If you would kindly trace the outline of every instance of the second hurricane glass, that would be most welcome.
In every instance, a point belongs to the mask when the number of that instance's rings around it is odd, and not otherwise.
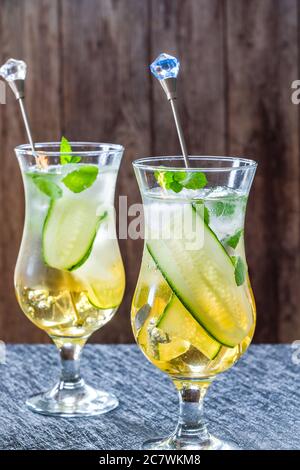
[[[257,164],[252,160],[224,157],[189,157],[190,168],[185,168],[183,157],[154,157],[134,161],[134,167],[144,204],[145,224],[145,243],[142,264],[132,306],[132,326],[136,341],[148,359],[161,370],[168,373],[179,393],[180,413],[177,428],[171,436],[165,439],[154,439],[145,443],[145,449],[226,449],[231,446],[208,434],[203,417],[203,399],[210,384],[217,375],[232,366],[248,348],[255,329],[255,304],[249,280],[244,247],[244,222],[247,200]]]
[[[28,144],[16,147],[16,153],[21,170],[25,189],[26,211],[24,232],[15,272],[15,288],[18,301],[24,313],[34,324],[48,333],[60,351],[62,369],[60,381],[49,391],[35,396],[27,400],[28,407],[33,411],[48,415],[71,416],[94,415],[107,412],[119,405],[115,395],[94,389],[86,384],[81,377],[79,367],[81,350],[90,335],[108,322],[116,312],[122,300],[125,284],[124,271],[115,230],[114,198],[117,175],[124,148],[118,145],[89,143],[71,143],[72,152],[60,153],[60,143],[36,144],[34,154]]]

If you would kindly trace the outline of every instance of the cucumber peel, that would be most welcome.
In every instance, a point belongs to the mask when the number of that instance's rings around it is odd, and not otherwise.
[[[108,285],[103,281],[99,280],[89,281],[87,295],[89,301],[95,308],[103,310],[108,309],[112,309],[117,308],[120,304],[123,296],[124,290],[124,283],[123,279],[116,278],[113,282],[109,282]]]
[[[197,222],[203,231],[204,238],[201,242],[197,240],[195,249],[189,250],[185,248],[185,240],[174,237],[167,239],[152,239],[147,242],[148,251],[165,279],[180,301],[195,319],[216,341],[229,347],[234,347],[242,341],[250,330],[253,321],[251,308],[244,288],[236,286],[235,275],[235,269],[232,261],[221,243],[192,206],[187,204],[183,209],[187,214],[178,214],[173,221],[172,231],[177,234],[182,227],[183,216],[191,217],[191,215],[198,218]]]
[[[84,263],[89,257],[99,226],[106,216],[105,212],[99,216],[96,215],[96,209],[95,205],[84,199],[76,199],[66,196],[65,197],[51,201],[44,223],[42,235],[42,249],[44,262],[50,267],[62,270],[69,271],[76,269]]]
[[[101,223],[106,219],[108,214],[107,211],[103,211],[105,212],[100,216],[99,216],[97,221],[96,228],[93,239],[92,239],[89,247],[82,259],[76,264],[71,268],[70,267],[69,271],[73,271],[77,269],[84,264],[89,257],[91,253],[93,246],[94,241],[96,237],[97,233]]]
[[[157,327],[161,329],[172,338],[179,338],[187,342],[194,347],[211,360],[215,358],[221,349],[221,344],[215,340],[205,331],[178,299],[174,293],[171,299],[157,323]]]

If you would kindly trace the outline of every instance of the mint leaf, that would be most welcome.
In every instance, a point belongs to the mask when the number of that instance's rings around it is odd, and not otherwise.
[[[235,268],[235,279],[237,286],[241,286],[245,281],[246,273],[246,266],[244,262],[240,256],[232,256],[231,259]]]
[[[234,249],[236,248],[238,244],[242,234],[243,234],[243,229],[240,229],[233,235],[227,238],[226,237],[225,243],[229,246]]]
[[[71,156],[72,150],[71,146],[68,140],[63,136],[61,140],[60,147],[60,154],[64,153],[66,155],[61,155],[60,158],[60,163],[63,164],[73,163],[77,163],[81,161],[81,157],[72,155]]]
[[[223,215],[224,207],[224,203],[220,201],[218,201],[213,204],[213,208],[214,214],[218,217],[222,215]]]
[[[98,168],[95,166],[88,165],[84,166],[80,166],[80,168],[69,173],[62,179],[63,183],[68,187],[68,189],[75,193],[79,193],[90,187],[95,181],[97,177],[98,173]]]
[[[215,201],[213,204],[213,210],[214,214],[218,217],[223,216],[229,216],[234,214],[236,205],[234,202],[220,201]]]
[[[234,214],[236,206],[236,204],[232,202],[226,202],[224,203],[223,216],[229,216]]]
[[[172,184],[174,180],[173,176],[173,172],[165,171],[158,171],[158,170],[154,172],[154,175],[158,183],[162,188],[167,189],[171,189],[170,187]]]
[[[169,173],[172,175],[173,179],[177,181],[178,182],[180,182],[186,179],[187,175],[185,171],[174,172],[170,171]]]
[[[62,195],[62,190],[53,180],[53,176],[47,175],[30,175],[34,184],[39,190],[52,199],[57,199],[61,197]]]
[[[174,191],[175,193],[179,193],[182,190],[183,186],[177,181],[176,180],[172,181],[169,185],[169,188],[167,189],[170,189]]]
[[[200,189],[206,186],[207,180],[205,174],[201,172],[196,172],[190,173],[183,171],[162,171],[156,170],[154,173],[155,178],[160,186],[165,189],[170,189],[177,193],[179,193],[183,188],[190,189]]]
[[[67,138],[63,136],[62,135],[60,146],[60,152],[67,153],[72,153],[72,149],[70,144]]]
[[[206,186],[207,182],[207,179],[205,174],[201,172],[193,172],[189,173],[187,178],[182,182],[182,185],[187,189],[200,189]]]

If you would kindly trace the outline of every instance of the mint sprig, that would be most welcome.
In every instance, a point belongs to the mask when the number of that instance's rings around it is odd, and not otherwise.
[[[213,204],[212,209],[214,213],[217,217],[225,216],[229,216],[234,214],[236,205],[234,202],[228,201],[217,201]]]
[[[62,197],[62,190],[53,180],[54,175],[46,175],[30,174],[30,176],[33,182],[38,189],[47,196],[53,200]]]
[[[187,177],[181,182],[184,188],[189,189],[194,189],[192,190],[200,189],[206,186],[207,184],[207,180],[206,175],[202,172],[190,172],[192,173],[188,173]]]
[[[239,286],[243,285],[245,281],[247,268],[244,262],[240,256],[232,256],[231,259],[235,269],[234,276],[235,274],[235,281],[237,285],[238,286]]]
[[[171,190],[177,193],[181,192],[183,188],[196,190],[205,187],[207,183],[206,175],[202,172],[191,172],[191,173],[183,171],[173,171],[157,170],[153,173],[158,183],[162,188],[167,190]]]
[[[60,154],[61,152],[60,158],[60,162],[62,165],[70,163],[77,163],[81,161],[81,157],[77,156],[71,155],[72,151],[72,149],[70,144],[66,137],[63,136],[61,139],[60,146]]]
[[[62,180],[62,181],[69,190],[75,193],[79,193],[85,190],[90,187],[94,183],[97,178],[98,172],[98,168],[93,165],[85,165],[67,174]]]
[[[225,239],[225,244],[229,246],[234,249],[236,248],[238,244],[243,233],[243,229],[239,229],[235,234]]]

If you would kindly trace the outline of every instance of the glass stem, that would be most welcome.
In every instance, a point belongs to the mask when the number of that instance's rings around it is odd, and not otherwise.
[[[59,388],[62,389],[73,389],[80,388],[84,386],[84,381],[81,377],[80,372],[80,359],[82,348],[80,345],[76,344],[66,343],[60,347],[61,369],[60,385]]]
[[[179,392],[180,407],[179,418],[174,437],[178,445],[178,449],[188,443],[190,444],[194,442],[197,447],[200,444],[204,444],[209,441],[210,436],[209,436],[203,415],[203,402],[208,388],[211,382],[210,381],[196,382],[197,383],[186,381],[185,382],[179,381],[174,381],[175,385]]]

